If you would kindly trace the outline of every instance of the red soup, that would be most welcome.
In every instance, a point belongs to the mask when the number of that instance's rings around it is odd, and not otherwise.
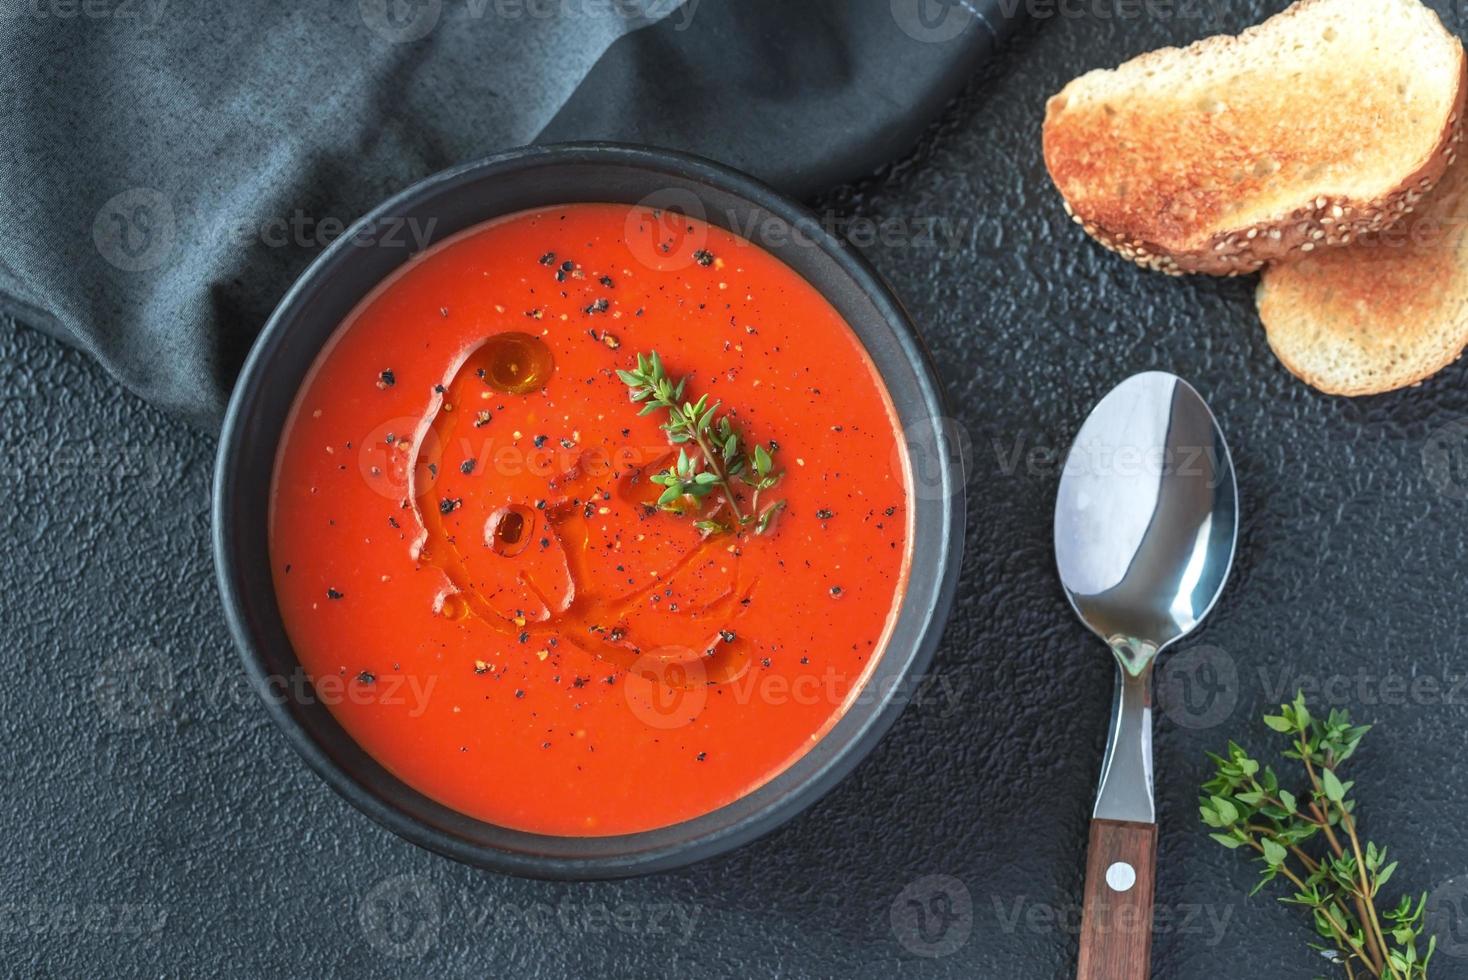
[[[271,528],[273,575],[284,623],[317,696],[364,749],[412,787],[456,810],[502,826],[555,835],[612,835],[647,830],[703,815],[754,790],[800,758],[843,715],[881,653],[904,584],[909,534],[908,473],[890,401],[861,344],[831,305],[786,265],[746,240],[703,223],[628,205],[571,205],[508,216],[461,234],[400,270],[352,313],[317,360],[293,407],[275,467]]]

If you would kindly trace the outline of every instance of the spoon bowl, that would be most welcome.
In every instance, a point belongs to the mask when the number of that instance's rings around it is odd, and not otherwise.
[[[1207,404],[1193,387],[1170,373],[1150,372],[1134,376],[1113,389],[1090,414],[1071,448],[1061,480],[1055,519],[1055,546],[1060,577],[1067,597],[1082,620],[1124,659],[1122,664],[1135,674],[1167,646],[1194,630],[1217,601],[1232,564],[1238,519],[1236,482],[1224,436]]]

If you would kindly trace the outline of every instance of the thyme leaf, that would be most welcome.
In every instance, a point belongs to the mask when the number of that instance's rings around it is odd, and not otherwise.
[[[617,370],[618,377],[628,387],[630,401],[641,405],[640,416],[665,411],[668,416],[661,426],[671,444],[680,448],[675,465],[651,477],[652,482],[665,488],[656,503],[664,511],[696,517],[694,526],[705,535],[749,530],[756,535],[767,533],[786,502],[779,500],[761,505],[760,494],[775,487],[783,477],[769,449],[759,443],[750,447],[728,414],[719,415],[722,404],[705,394],[691,402],[685,396],[687,377],[674,381],[668,374],[657,351],[637,354],[635,370]],[[701,515],[703,502],[717,492],[732,518],[732,524]],[[752,489],[747,511],[733,485],[736,480]]]
[[[1203,784],[1199,810],[1212,839],[1227,848],[1250,853],[1263,867],[1252,895],[1279,878],[1287,882],[1292,892],[1278,901],[1307,909],[1317,941],[1310,946],[1339,967],[1346,979],[1369,976],[1391,980],[1424,980],[1438,940],[1428,933],[1425,917],[1427,896],[1403,896],[1397,905],[1377,907],[1377,894],[1397,870],[1397,861],[1387,862],[1387,850],[1372,841],[1361,842],[1354,801],[1349,796],[1355,782],[1342,779],[1338,770],[1356,751],[1369,726],[1354,726],[1345,710],[1331,710],[1324,719],[1312,715],[1302,693],[1263,720],[1267,727],[1291,740],[1282,755],[1301,764],[1307,782],[1297,795],[1284,788],[1274,769],[1259,762],[1235,742],[1229,742],[1225,755],[1209,754],[1217,769],[1212,779]]]

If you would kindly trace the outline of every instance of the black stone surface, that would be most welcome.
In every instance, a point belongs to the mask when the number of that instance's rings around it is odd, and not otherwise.
[[[1127,374],[1150,367],[1177,370],[1207,394],[1232,440],[1245,512],[1236,575],[1204,632],[1171,654],[1173,682],[1193,681],[1193,700],[1162,713],[1155,738],[1162,826],[1154,975],[1165,978],[1312,977],[1327,969],[1306,947],[1301,917],[1263,896],[1245,899],[1254,871],[1204,837],[1193,804],[1205,753],[1234,735],[1266,741],[1255,716],[1298,685],[1376,725],[1355,767],[1364,823],[1403,863],[1390,889],[1434,891],[1445,908],[1468,896],[1468,846],[1462,834],[1468,677],[1468,377],[1461,363],[1416,390],[1358,401],[1324,398],[1292,379],[1271,357],[1251,305],[1252,280],[1170,279],[1141,272],[1091,246],[1064,217],[1037,152],[1043,100],[1073,74],[1153,47],[1256,21],[1264,5],[1177,2],[1170,17],[1057,16],[1038,20],[985,79],[977,80],[907,161],[819,202],[861,242],[878,222],[868,253],[913,307],[972,445],[968,555],[959,605],[938,658],[934,683],[851,780],[785,830],[720,860],[663,877],[588,887],[485,876],[411,848],[352,810],[299,764],[244,687],[220,617],[207,542],[212,440],[119,391],[86,356],[13,324],[0,326],[0,486],[5,532],[0,575],[0,795],[7,845],[0,853],[0,968],[9,976],[742,976],[1055,978],[1071,973],[1087,818],[1109,710],[1112,665],[1067,609],[1054,578],[1049,542],[1056,460],[1094,399]],[[1468,931],[1447,931],[1432,976],[1468,977]],[[907,899],[941,914],[918,933]]]

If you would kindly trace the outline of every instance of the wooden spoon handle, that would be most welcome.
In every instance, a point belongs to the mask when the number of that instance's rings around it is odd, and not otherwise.
[[[1145,980],[1149,977],[1155,876],[1157,825],[1094,819],[1091,824],[1077,978],[1081,980]]]

